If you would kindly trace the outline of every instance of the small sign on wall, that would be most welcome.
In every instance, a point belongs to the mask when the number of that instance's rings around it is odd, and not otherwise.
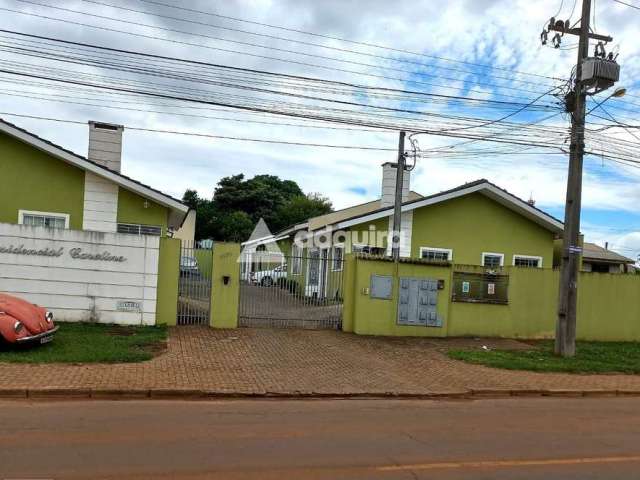
[[[466,281],[465,281],[463,282],[462,283],[462,293],[469,293],[470,291],[470,282]]]
[[[132,301],[118,301],[117,304],[117,310],[120,311],[134,312],[138,312],[141,310],[141,306],[140,302]]]
[[[495,295],[495,283],[488,283],[487,286],[487,294],[490,295]]]

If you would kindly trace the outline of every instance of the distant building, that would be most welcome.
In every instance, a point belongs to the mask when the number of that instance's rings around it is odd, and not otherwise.
[[[631,259],[623,256],[615,252],[592,243],[585,242],[583,249],[583,259],[582,270],[587,272],[610,273],[634,273],[635,269],[633,265],[635,262]]]

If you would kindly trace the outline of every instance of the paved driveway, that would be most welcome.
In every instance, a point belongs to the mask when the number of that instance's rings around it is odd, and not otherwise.
[[[480,346],[488,342],[469,339],[431,339],[367,337],[333,331],[257,329],[217,330],[192,326],[171,328],[167,352],[151,361],[135,364],[95,365],[25,365],[0,363],[1,388],[73,387],[115,389],[151,389],[155,388],[206,389],[221,393],[297,393],[351,394],[362,393],[378,394],[391,392],[419,394],[461,392],[472,388],[531,389],[632,389],[640,391],[640,376],[547,374],[501,370],[467,364],[449,359],[442,353],[451,347]],[[492,341],[495,346],[523,347],[520,343],[508,340]]]

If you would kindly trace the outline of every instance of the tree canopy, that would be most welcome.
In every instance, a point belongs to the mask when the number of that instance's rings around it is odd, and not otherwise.
[[[317,193],[305,194],[294,181],[281,179],[272,175],[258,175],[250,179],[245,179],[243,173],[223,178],[217,183],[212,200],[200,198],[195,190],[188,189],[183,196],[183,202],[196,211],[196,239],[212,239],[218,241],[232,241],[239,242],[247,240],[259,219],[263,218],[272,232],[276,232],[296,223],[300,223],[311,217],[331,212],[332,204],[327,198]]]

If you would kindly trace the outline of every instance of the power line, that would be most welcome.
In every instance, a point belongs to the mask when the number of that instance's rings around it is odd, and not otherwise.
[[[179,21],[196,25],[204,26],[215,29],[225,30],[259,37],[294,43],[346,53],[375,58],[376,59],[425,67],[433,68],[434,65],[410,60],[402,58],[397,58],[358,51],[294,39],[239,29],[178,17],[165,15],[144,10],[139,10],[118,5],[112,3],[94,0],[80,0],[86,3],[105,6],[125,11],[147,15],[151,15],[160,18]],[[513,75],[508,77],[492,75],[494,78],[536,85],[540,85],[540,81],[536,82],[513,78]],[[443,66],[437,66],[436,68],[458,72],[477,74],[475,71]],[[301,52],[292,52],[297,54],[309,56],[317,56]],[[268,47],[259,46],[263,48],[273,49],[272,45]],[[364,66],[373,67],[377,67],[374,65],[367,64]],[[227,39],[223,39],[223,41],[232,41]],[[321,58],[328,58],[323,56],[318,56]]]
[[[28,0],[15,0],[20,2],[101,19],[163,31],[216,40],[244,46],[284,52],[313,57],[382,70],[405,73],[412,73],[405,70],[358,62],[302,52],[298,52],[273,46],[268,46],[235,40],[226,39],[205,34],[170,28],[163,27],[76,10],[44,4]],[[220,51],[299,65],[326,70],[339,71],[343,73],[372,76],[406,82],[412,80],[405,78],[389,77],[340,68],[266,55],[262,55],[239,50],[233,50],[201,44],[194,44],[200,47]],[[104,27],[99,27],[88,24],[83,24],[88,27],[96,28],[165,41],[169,40],[142,34],[121,31]],[[464,81],[463,79],[447,77],[421,71],[419,75],[435,78],[441,78],[452,81]],[[26,12],[10,10],[2,8],[7,10],[22,14],[36,16],[66,22],[70,21]],[[540,93],[540,90],[534,90],[510,86],[509,89],[532,93]],[[500,88],[499,85],[486,82],[474,82],[478,85]],[[176,42],[174,39],[169,41]]]
[[[509,69],[509,68],[471,62],[411,51],[368,42],[357,41],[329,35],[316,33],[297,29],[284,27],[266,23],[248,20],[236,17],[230,16],[174,5],[152,0],[137,0],[141,2],[189,12],[214,17],[250,24],[321,38],[362,46],[396,52],[425,58],[429,58],[448,62],[503,71],[515,74],[527,75],[559,81],[566,81],[566,79],[553,77],[527,72]]]
[[[318,83],[324,85],[332,85],[351,88],[373,92],[377,91],[420,96],[450,100],[459,100],[498,105],[506,105],[518,107],[525,104],[518,102],[510,102],[499,100],[481,99],[456,95],[436,94],[421,91],[362,85],[349,82],[324,79],[306,76],[286,74],[262,70],[230,66],[181,58],[152,54],[129,50],[106,47],[98,45],[80,42],[76,42],[55,38],[0,29],[1,32],[75,46],[85,47],[91,49],[153,59],[184,63],[190,65],[231,71],[246,74],[256,74],[276,78],[284,78],[298,81]],[[101,59],[101,64],[106,63]]]
[[[640,10],[640,7],[638,6],[627,3],[621,0],[611,0],[622,5],[639,10]]]
[[[202,133],[156,129],[127,126],[127,130],[156,133],[169,134],[206,138],[230,140],[272,144],[280,144],[294,146],[303,146],[327,148],[375,151],[395,151],[395,148],[344,145],[298,142],[242,137],[218,135]],[[86,122],[48,117],[19,114],[8,112],[0,112],[0,115],[5,115],[31,119],[56,122],[82,125],[86,125]]]

